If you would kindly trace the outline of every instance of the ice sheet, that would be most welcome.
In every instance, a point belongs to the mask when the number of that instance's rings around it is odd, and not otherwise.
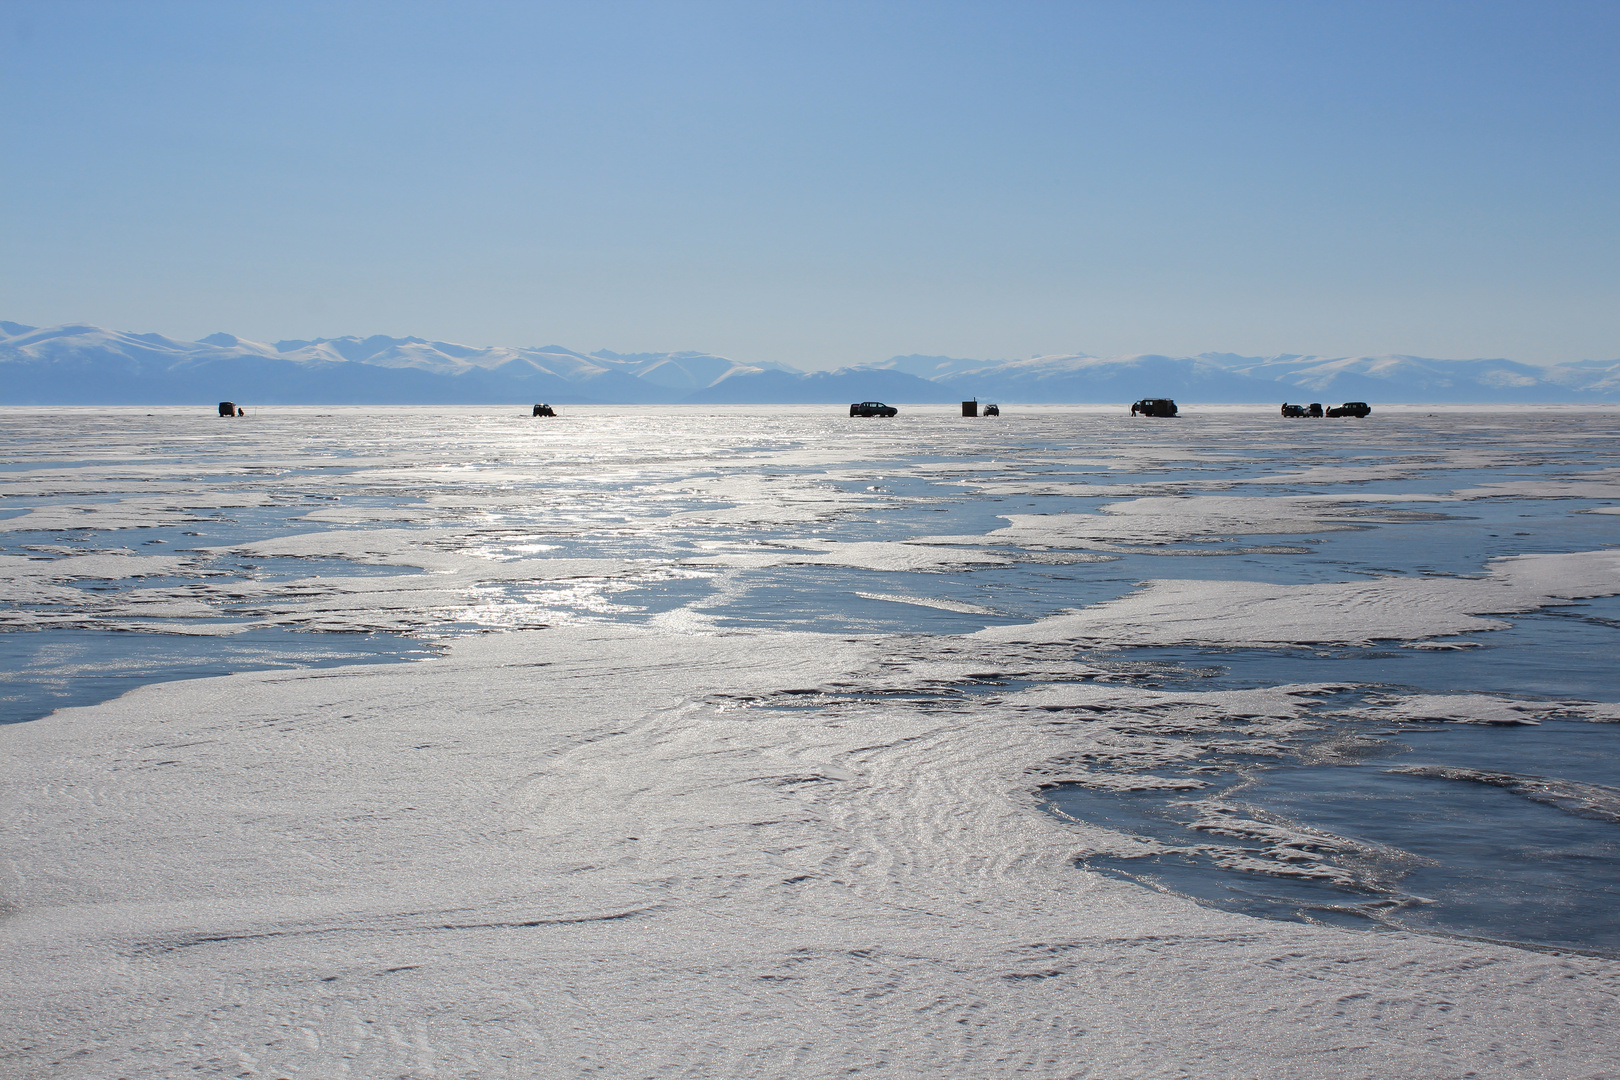
[[[109,641],[158,633],[347,640],[356,631],[404,632],[449,654],[422,664],[250,673],[158,685],[0,730],[0,905],[8,981],[0,991],[0,1076],[693,1076],[1392,1077],[1616,1075],[1617,961],[1409,933],[1365,933],[1248,918],[1079,868],[1087,860],[1147,861],[1190,851],[1226,872],[1308,888],[1354,885],[1360,838],[1248,808],[1231,784],[1285,763],[1484,793],[1595,829],[1608,783],[1595,757],[1580,777],[1496,762],[1486,742],[1456,778],[1391,776],[1376,757],[1383,727],[1544,740],[1559,725],[1601,734],[1620,713],[1569,695],[1448,694],[1430,686],[1286,681],[1256,658],[1369,642],[1432,646],[1421,671],[1486,652],[1521,613],[1557,626],[1572,656],[1602,655],[1620,586],[1612,511],[1617,448],[1604,413],[1385,410],[1366,425],[1279,424],[1274,408],[1190,409],[1178,424],[1135,424],[1122,410],[1009,408],[996,426],[909,407],[896,424],[857,424],[824,409],[571,409],[567,424],[536,425],[518,410],[251,410],[231,424],[187,412],[12,411],[0,485],[2,628],[98,628]],[[1043,809],[1058,784],[1096,800],[1174,801],[1197,826],[1185,843]],[[1267,685],[1236,690],[1204,656],[1239,646]],[[1131,646],[1185,646],[1175,659],[1145,658]]]
[[[7,1030],[25,1053],[0,1064],[8,1075],[99,1074],[134,1060],[145,1075],[186,1072],[200,1059],[268,1075],[614,1074],[813,1075],[881,1068],[917,1075],[1121,1075],[1419,1076],[1502,1073],[1533,1060],[1566,1075],[1595,1075],[1616,1064],[1604,1041],[1582,1037],[1613,1020],[1617,970],[1608,961],[1255,922],[1073,871],[1076,838],[1031,805],[1027,764],[1065,745],[1041,709],[903,709],[877,700],[828,711],[736,705],[710,697],[715,686],[782,703],[853,680],[877,690],[913,684],[875,642],[776,633],[695,637],[576,628],[463,640],[447,662],[344,674],[261,673],[154,687],[8,733]]]

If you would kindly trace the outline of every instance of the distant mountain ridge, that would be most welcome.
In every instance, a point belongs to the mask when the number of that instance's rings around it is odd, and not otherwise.
[[[259,343],[220,332],[194,342],[73,323],[46,329],[0,320],[0,404],[204,404],[227,399],[260,404],[476,404],[499,402],[606,403],[839,403],[867,399],[921,404],[967,399],[1029,403],[1126,402],[1145,396],[1169,396],[1193,402],[1343,401],[1462,403],[1605,402],[1620,400],[1620,361],[1593,361],[1542,367],[1500,359],[1441,360],[1411,356],[1335,357],[1291,355],[1248,357],[1222,353],[1177,357],[1147,354],[1106,358],[1077,353],[997,361],[915,355],[829,372],[806,372],[778,363],[748,363],[697,351],[622,354],[604,350],[586,354],[556,345],[532,347],[477,347],[413,337],[369,336]]]
[[[975,387],[982,398],[1022,401],[1128,401],[1148,395],[1226,403],[1291,400],[1312,401],[1377,400],[1387,402],[1476,403],[1606,402],[1620,400],[1620,361],[1588,361],[1543,368],[1504,359],[1436,359],[1402,355],[1347,357],[1296,355],[1249,357],[1225,353],[1204,353],[1190,358],[1147,354],[1105,358],[1081,354],[1050,355],[1018,360],[984,361],[935,356],[897,356],[879,366],[967,389]]]

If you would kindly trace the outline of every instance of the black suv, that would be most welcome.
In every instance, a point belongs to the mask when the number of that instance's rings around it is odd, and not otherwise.
[[[1339,406],[1329,408],[1326,412],[1326,417],[1341,417],[1348,416],[1361,418],[1369,415],[1372,410],[1366,402],[1346,402]]]
[[[1174,417],[1178,414],[1177,406],[1172,399],[1142,399],[1132,404],[1130,413],[1134,416],[1140,414],[1149,416]]]
[[[876,401],[865,402],[850,404],[850,417],[893,417],[897,415],[898,409]]]

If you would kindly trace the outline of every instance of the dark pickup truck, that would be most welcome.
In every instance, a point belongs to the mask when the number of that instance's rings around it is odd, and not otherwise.
[[[893,417],[897,415],[899,409],[876,401],[865,402],[850,404],[850,417]]]

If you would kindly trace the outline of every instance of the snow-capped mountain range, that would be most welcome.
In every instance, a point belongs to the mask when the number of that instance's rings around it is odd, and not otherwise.
[[[831,372],[805,372],[773,362],[749,363],[701,352],[619,354],[604,350],[586,354],[559,346],[477,347],[411,337],[352,337],[260,343],[221,333],[193,342],[77,324],[40,328],[0,320],[0,404],[204,404],[226,399],[263,404],[462,404],[546,401],[556,403],[839,403],[872,398],[909,403],[949,402],[967,398],[1013,402],[1126,402],[1146,396],[1170,396],[1190,402],[1342,401],[1405,402],[1603,402],[1620,400],[1620,361],[1593,361],[1542,367],[1500,359],[1441,360],[1401,355],[1362,357],[1197,355],[1097,357],[1078,353],[996,361],[913,355]]]

